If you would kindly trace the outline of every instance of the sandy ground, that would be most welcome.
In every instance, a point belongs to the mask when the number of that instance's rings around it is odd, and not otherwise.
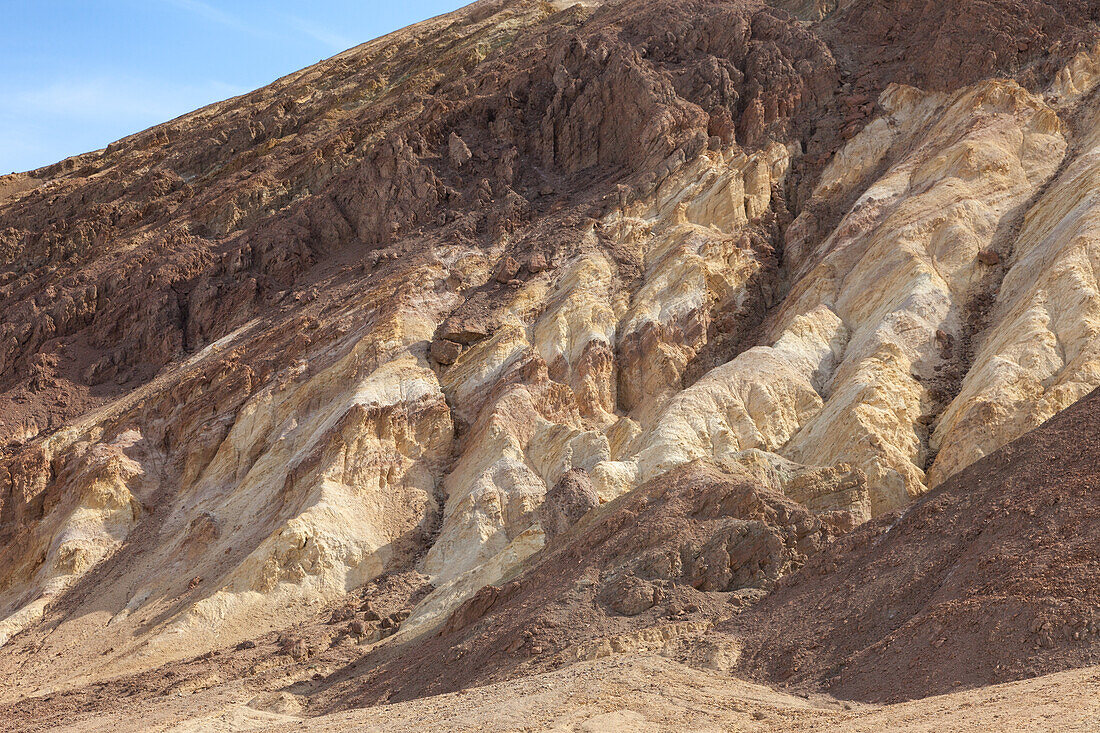
[[[132,731],[213,732],[226,731],[319,731],[583,731],[587,732],[714,731],[902,731],[914,732],[969,731],[1100,731],[1100,667],[1084,668],[1032,679],[884,706],[854,704],[823,696],[799,697],[712,672],[692,668],[658,656],[638,656],[581,663],[556,672],[440,696],[312,718],[302,717],[298,700],[284,693],[258,694],[237,683],[190,695],[172,695],[152,704],[140,715],[115,716],[107,713],[76,719],[56,730],[121,733]]]

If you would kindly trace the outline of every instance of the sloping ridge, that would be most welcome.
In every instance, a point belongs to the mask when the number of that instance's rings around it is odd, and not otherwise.
[[[749,612],[719,627],[718,632],[743,637],[742,670],[778,683],[822,685],[837,696],[870,701],[896,701],[1100,663],[1100,481],[1096,469],[1100,454],[1100,389],[1031,432],[967,468],[903,512],[884,516],[843,537],[805,565],[802,571],[781,580],[776,590]]]
[[[1100,496],[1095,466],[1100,453],[1100,393],[1099,389],[1040,427],[971,466],[904,511],[886,515],[838,538],[846,528],[830,526],[828,514],[817,518],[747,475],[731,475],[701,463],[689,464],[594,512],[531,559],[524,573],[502,586],[488,586],[453,613],[437,634],[369,657],[308,691],[317,712],[412,699],[536,673],[603,656],[659,651],[696,667],[716,668],[805,691],[823,689],[836,697],[869,702],[895,702],[1031,677],[1100,663]]]
[[[508,680],[616,654],[665,653],[695,665],[867,700],[900,698],[1059,669],[1095,659],[1095,529],[1087,482],[1095,447],[1067,427],[1086,406],[983,463],[913,509],[909,503],[1100,387],[1100,4],[1083,0],[988,0],[981,2],[785,0],[485,0],[351,50],[261,89],[36,172],[0,177],[0,716],[6,725],[45,728],[84,714],[138,720],[163,698],[203,692],[243,709],[261,691],[313,713]],[[827,553],[759,606],[752,605],[819,552]],[[836,537],[881,514],[887,516],[827,550]]]
[[[727,473],[700,461],[681,467],[590,513],[569,531],[554,539],[516,577],[502,584],[486,586],[455,610],[435,633],[375,653],[306,689],[317,712],[419,698],[537,673],[615,654],[671,650],[697,637],[739,601],[751,602],[772,587],[778,577],[801,566],[807,556],[820,551],[848,527],[835,524],[851,517],[842,511],[817,516],[746,472]],[[557,488],[546,503],[556,504]]]

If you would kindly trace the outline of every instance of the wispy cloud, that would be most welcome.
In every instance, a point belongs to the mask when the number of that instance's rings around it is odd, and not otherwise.
[[[102,147],[112,141],[208,104],[246,92],[257,81],[236,68],[239,51],[226,52],[226,68],[214,67],[213,75],[239,76],[251,85],[247,88],[217,80],[180,79],[179,59],[168,62],[158,59],[144,69],[126,65],[125,70],[72,62],[54,76],[38,73],[0,76],[0,170],[26,169],[53,162],[62,157]],[[237,37],[241,48],[293,48],[298,57],[313,59],[355,46],[362,38],[335,20],[293,6],[284,11],[274,5],[266,12],[251,16],[236,12],[233,5],[212,0],[152,0],[170,12],[167,22],[183,23],[190,33],[207,31],[212,38]]]
[[[338,31],[297,15],[285,13],[277,13],[265,16],[268,25],[244,20],[234,15],[200,0],[162,0],[169,5],[185,11],[206,22],[261,38],[282,38],[291,39],[304,36],[334,51],[342,51],[355,45],[355,41],[345,36]],[[275,19],[275,27],[270,23]]]
[[[249,23],[233,15],[200,0],[164,0],[169,4],[209,22],[252,35],[262,37],[269,37],[268,33],[254,23]]]
[[[356,45],[355,41],[335,31],[294,15],[284,14],[283,16],[287,24],[300,35],[304,35],[335,51],[343,51]]]

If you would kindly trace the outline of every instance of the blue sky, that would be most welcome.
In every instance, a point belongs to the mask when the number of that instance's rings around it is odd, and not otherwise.
[[[402,0],[398,2],[329,0],[0,0],[0,174],[37,168],[69,156],[105,147],[108,143],[205,105],[267,84],[277,78],[353,46],[415,22],[460,7],[470,0]]]

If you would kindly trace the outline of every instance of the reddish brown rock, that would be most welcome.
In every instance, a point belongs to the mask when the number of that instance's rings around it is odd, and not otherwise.
[[[958,688],[991,684],[1095,663],[1100,653],[1100,553],[1100,494],[1096,490],[1096,460],[1100,452],[1100,392],[1094,392],[1044,425],[952,477],[942,487],[907,509],[862,526],[816,557],[746,615],[720,627],[721,633],[738,637],[744,646],[742,670],[787,685],[819,685],[841,697],[880,701],[907,699],[950,692]]]
[[[987,266],[994,266],[1000,264],[1001,258],[997,252],[990,250],[983,250],[978,253],[977,257],[978,261]]]
[[[432,342],[431,349],[431,354],[434,359],[441,364],[445,365],[449,365],[454,363],[462,353],[462,345],[453,341],[445,339],[437,339]]]
[[[520,263],[510,256],[506,256],[500,263],[494,276],[497,281],[503,283],[508,283],[515,279],[520,269]]]
[[[463,140],[456,134],[452,132],[448,140],[448,153],[451,164],[456,168],[460,168],[472,159],[472,153]]]
[[[734,591],[770,588],[776,579],[795,570],[837,536],[834,528],[795,503],[760,486],[744,475],[726,475],[706,465],[690,464],[588,515],[578,528],[552,542],[530,561],[527,571],[503,587],[485,587],[453,612],[437,636],[392,654],[382,651],[325,693],[325,706],[365,705],[381,693],[401,700],[515,675],[517,650],[542,650],[521,654],[526,672],[563,664],[565,652],[590,641],[646,629],[676,606],[682,620],[700,620],[722,611]],[[359,676],[371,669],[370,682]]]
[[[565,474],[546,495],[539,511],[540,524],[548,540],[569,529],[589,511],[599,505],[599,498],[586,473],[578,469],[572,469]]]

